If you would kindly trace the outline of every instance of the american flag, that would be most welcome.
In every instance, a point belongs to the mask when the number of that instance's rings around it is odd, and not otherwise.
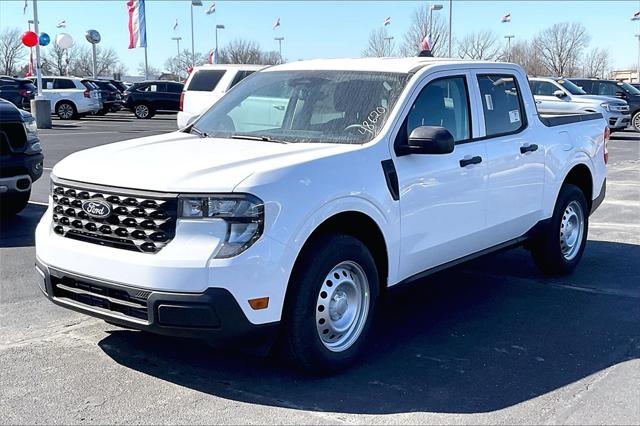
[[[66,20],[63,20],[59,22],[56,26],[56,28],[65,28],[66,26]]]
[[[208,15],[215,13],[216,4],[215,2],[211,4],[211,6],[204,12]]]
[[[503,23],[506,23],[511,21],[511,14],[509,13],[505,15],[501,18],[501,22]]]
[[[279,27],[280,27],[281,23],[280,22],[280,17],[278,17],[275,22],[273,26],[273,28],[274,30]]]
[[[128,29],[129,27],[129,49],[147,46],[146,33],[145,4],[143,0],[130,0],[127,2],[129,18]]]
[[[636,21],[640,20],[640,10],[636,12],[635,12],[632,18],[631,19],[632,21]]]
[[[178,20],[176,17],[175,22],[173,26],[173,30],[176,30],[178,27]]]
[[[391,17],[387,17],[383,22],[383,25],[386,26],[390,25],[391,23]]]
[[[432,49],[431,42],[428,35],[425,35],[421,42],[421,47],[423,51],[431,50]]]

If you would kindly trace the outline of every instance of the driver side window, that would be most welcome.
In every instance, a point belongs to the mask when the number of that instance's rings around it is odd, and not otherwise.
[[[456,142],[467,140],[471,138],[469,97],[465,77],[457,76],[434,80],[424,87],[413,105],[407,117],[407,135],[411,134],[414,129],[421,126],[436,126],[446,128],[453,136]]]

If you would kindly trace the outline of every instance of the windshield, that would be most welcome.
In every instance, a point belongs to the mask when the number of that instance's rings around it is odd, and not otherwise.
[[[570,94],[575,95],[586,95],[587,93],[582,89],[578,86],[571,82],[567,80],[557,80],[557,83],[567,90]]]
[[[194,125],[194,132],[211,137],[236,138],[251,138],[295,143],[310,142],[356,144],[368,142],[378,134],[386,121],[408,79],[408,74],[379,72],[298,70],[257,72],[237,85],[207,111]]]
[[[619,82],[618,85],[622,86],[622,87],[628,94],[635,95],[640,95],[640,90],[626,82]]]

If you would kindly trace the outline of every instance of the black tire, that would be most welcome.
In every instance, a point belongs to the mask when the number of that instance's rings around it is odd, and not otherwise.
[[[350,236],[333,234],[319,237],[301,254],[291,278],[283,318],[283,339],[282,343],[285,355],[298,367],[308,372],[319,374],[327,374],[341,370],[354,363],[362,352],[374,322],[379,292],[379,277],[375,262],[368,248],[360,241]],[[332,295],[323,294],[326,302],[321,301],[324,286],[331,280],[326,280],[328,274],[334,272],[336,267],[346,263],[359,266],[360,273],[364,273],[368,282],[368,294],[360,306],[368,305],[368,311],[362,319],[355,321],[360,325],[353,328],[360,330],[359,334],[346,332],[343,334],[352,336],[349,345],[338,351],[330,350],[320,337],[320,328],[331,326],[325,324],[323,319],[317,320],[317,315],[321,315],[320,304],[326,303],[326,316],[330,311],[330,304],[334,302],[333,296],[337,295],[344,282],[338,281]]]
[[[56,113],[60,119],[65,120],[75,119],[79,116],[75,106],[72,102],[64,101],[60,101],[56,106]]]
[[[633,116],[631,121],[631,125],[632,127],[636,132],[640,132],[640,111],[637,111]]]
[[[586,245],[588,230],[589,211],[587,201],[584,194],[580,188],[572,184],[564,184],[561,189],[554,210],[553,216],[531,244],[531,250],[534,261],[539,268],[547,275],[562,275],[571,273],[579,263]],[[572,245],[563,240],[563,235],[573,235],[574,229],[579,231],[581,227],[581,232],[576,235],[575,242],[578,246]],[[580,212],[582,217],[576,219],[577,226],[573,225],[572,218],[577,217]]]
[[[133,112],[137,119],[148,119],[152,117],[153,117],[154,113],[150,106],[144,103],[137,103],[133,108]]]
[[[100,116],[105,116],[109,111],[109,109],[107,108],[103,108],[99,110],[95,113],[95,115]]]
[[[5,217],[10,217],[15,215],[22,211],[27,205],[30,197],[30,191],[7,194],[0,197],[0,216]]]

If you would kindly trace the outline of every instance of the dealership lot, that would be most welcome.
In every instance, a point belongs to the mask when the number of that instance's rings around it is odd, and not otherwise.
[[[0,379],[0,423],[126,423],[439,423],[637,423],[640,415],[637,393],[640,382],[640,136],[631,132],[616,133],[610,144],[610,163],[607,199],[591,219],[590,240],[579,268],[572,276],[548,279],[537,272],[526,250],[518,249],[487,257],[434,276],[417,285],[393,292],[379,319],[378,333],[361,365],[337,376],[321,378],[301,375],[278,363],[243,351],[212,349],[202,343],[150,335],[127,330],[54,306],[40,294],[34,269],[33,231],[47,200],[48,176],[53,165],[71,152],[106,143],[175,130],[175,115],[139,120],[124,112],[104,117],[62,122],[54,119],[54,128],[40,132],[45,152],[45,176],[35,184],[31,205],[18,217],[0,224],[0,361],[4,367]]]

